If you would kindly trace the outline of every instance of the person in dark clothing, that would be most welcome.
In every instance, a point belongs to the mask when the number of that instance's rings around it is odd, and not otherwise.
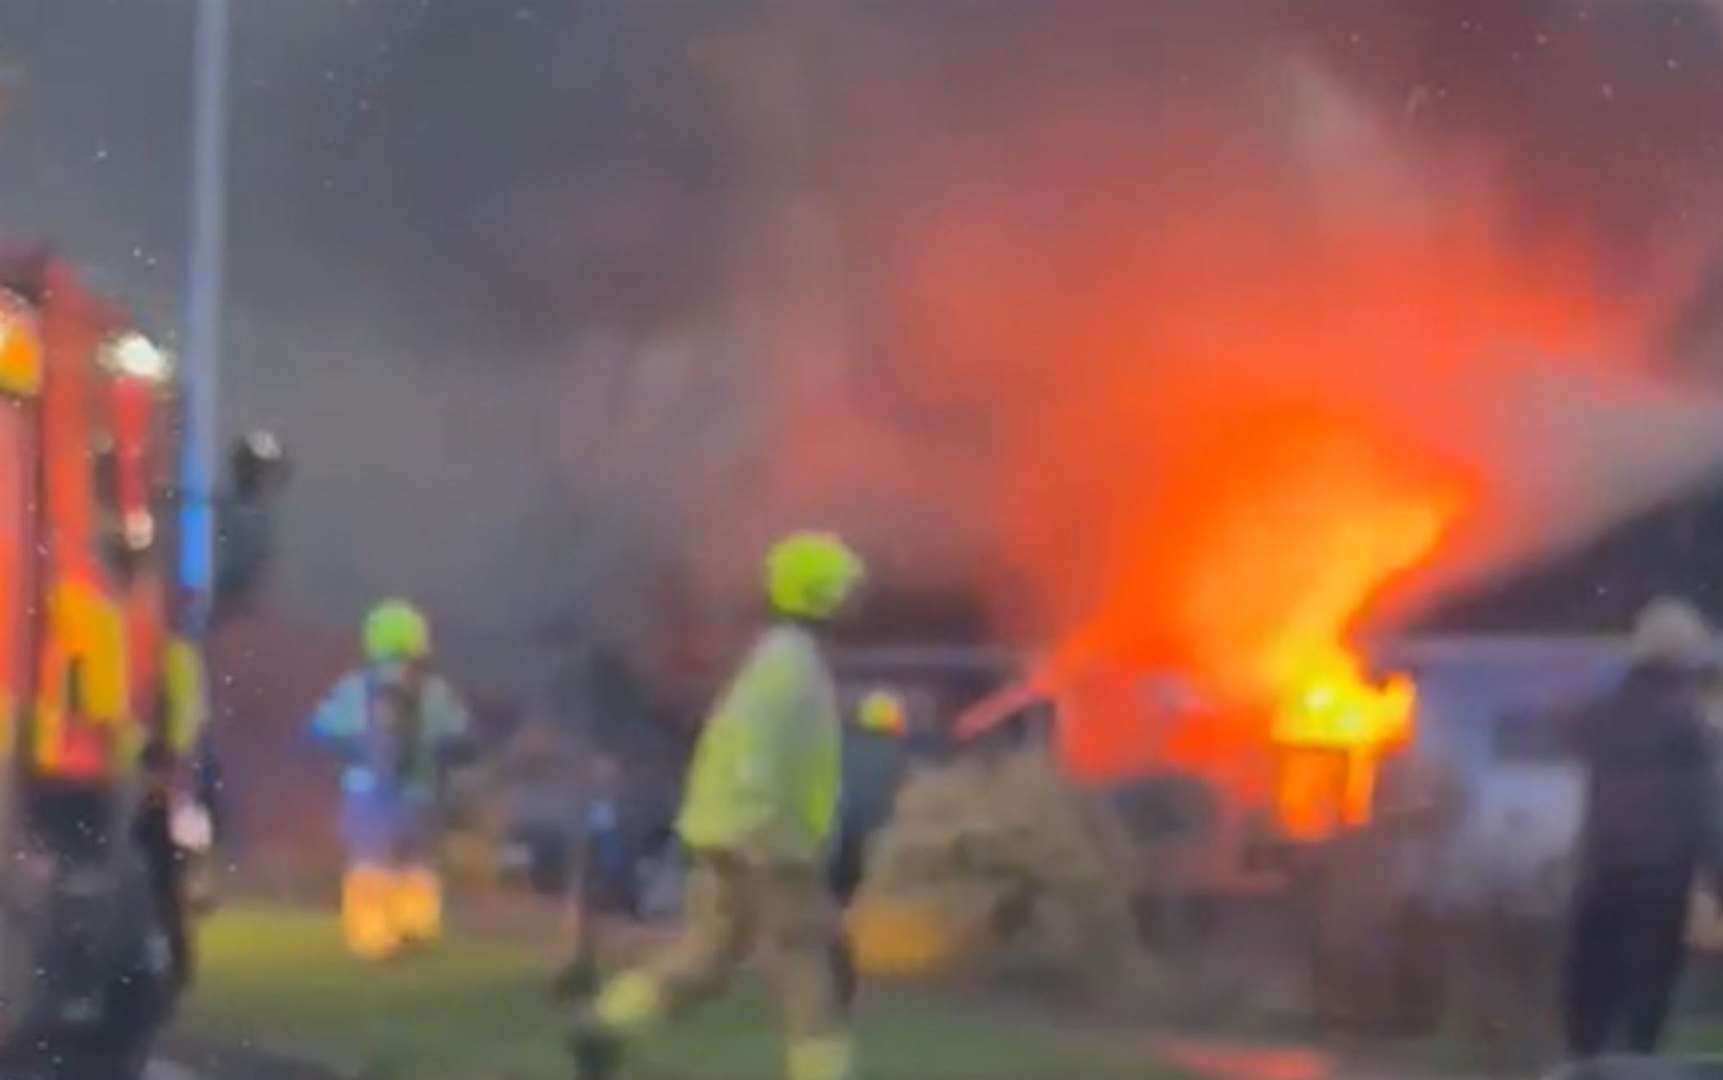
[[[840,803],[838,829],[828,872],[830,888],[841,912],[848,910],[864,879],[867,845],[873,834],[888,821],[905,768],[905,741],[909,733],[907,708],[898,695],[886,690],[875,690],[859,701],[853,723],[846,725],[843,788]],[[840,986],[840,999],[847,1007],[853,1003],[860,984],[849,934],[841,928],[833,945],[833,964]]]
[[[184,885],[186,876],[186,855],[173,834],[173,803],[174,763],[164,748],[158,742],[147,748],[142,757],[144,784],[139,809],[133,825],[133,839],[143,853],[154,911],[168,948],[171,979],[177,989],[182,989],[190,982],[193,964],[189,914]]]
[[[1641,1055],[1656,1052],[1683,963],[1689,901],[1698,871],[1717,868],[1717,832],[1714,817],[1714,748],[1705,715],[1705,699],[1718,678],[1711,633],[1697,614],[1685,604],[1661,600],[1642,615],[1635,633],[1633,666],[1618,687],[1581,713],[1575,729],[1588,777],[1566,981],[1565,1019],[1568,1048],[1579,1059],[1603,1054],[1618,1023],[1625,1019],[1628,1048]]]

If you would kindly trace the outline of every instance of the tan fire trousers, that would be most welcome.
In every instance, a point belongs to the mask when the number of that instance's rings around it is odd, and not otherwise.
[[[837,916],[822,874],[813,865],[758,865],[726,853],[697,853],[688,878],[681,935],[634,969],[609,982],[593,1005],[593,1020],[611,1034],[622,1037],[636,1036],[661,1019],[672,1017],[722,990],[745,959],[758,952],[783,1015],[789,1080],[851,1080],[853,1063],[836,967]]]

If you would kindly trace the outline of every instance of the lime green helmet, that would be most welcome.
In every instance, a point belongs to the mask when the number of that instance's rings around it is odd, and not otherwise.
[[[826,619],[835,615],[865,575],[865,568],[859,556],[834,534],[799,531],[779,541],[769,550],[765,563],[765,584],[772,606],[781,613],[807,619]]]
[[[862,729],[885,735],[897,737],[907,733],[908,725],[907,709],[902,698],[893,691],[885,689],[875,689],[863,697],[857,707],[857,722]]]
[[[421,659],[429,654],[431,646],[429,624],[421,612],[412,604],[402,599],[390,599],[377,604],[365,618],[362,634],[365,653],[372,662],[411,660]]]

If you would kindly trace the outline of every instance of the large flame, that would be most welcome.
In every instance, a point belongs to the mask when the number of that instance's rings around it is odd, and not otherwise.
[[[1487,205],[1464,186],[1411,212],[1363,200],[1294,225],[1268,221],[1275,199],[1239,193],[1235,218],[1169,219],[1144,242],[1112,253],[1113,278],[1074,295],[1015,295],[1041,277],[979,265],[971,238],[948,219],[921,258],[942,286],[928,332],[950,353],[995,357],[994,418],[1009,436],[996,484],[1000,544],[1014,575],[999,595],[1005,617],[1039,620],[1051,643],[1034,684],[1057,695],[1099,680],[1121,686],[1132,672],[1172,671],[1189,680],[1213,706],[1202,722],[1169,739],[1149,714],[1081,690],[1087,706],[1063,709],[1062,758],[1078,777],[1117,780],[1168,760],[1218,778],[1232,791],[1274,804],[1287,831],[1309,838],[1369,816],[1377,760],[1411,735],[1415,688],[1403,677],[1373,678],[1359,654],[1357,635],[1405,583],[1524,511],[1502,511],[1507,489],[1487,434],[1506,398],[1478,391],[1564,356],[1569,366],[1611,352],[1618,326],[1585,284],[1584,260],[1545,262],[1514,249],[1491,224]],[[1012,371],[1027,324],[1044,343],[1062,326],[1084,361],[1030,375]],[[999,330],[963,312],[978,287],[1014,322]],[[1280,779],[1251,778],[1239,761],[1290,751]],[[941,369],[973,394],[975,372]],[[1125,300],[1133,282],[1144,301]],[[961,245],[946,262],[942,244]]]
[[[1667,412],[1643,376],[1658,315],[1645,296],[1603,276],[1593,233],[1517,222],[1491,160],[1445,144],[1414,145],[1306,67],[1282,80],[1253,71],[1221,93],[1143,92],[1126,77],[1075,67],[1065,95],[1023,95],[979,130],[887,118],[878,152],[855,154],[853,222],[884,269],[868,310],[881,343],[837,409],[795,401],[785,457],[801,490],[900,500],[889,540],[920,553],[893,566],[970,585],[987,597],[998,629],[1044,657],[1025,687],[970,715],[977,724],[1035,693],[1062,699],[1059,753],[1073,774],[1099,780],[1126,778],[1165,763],[1194,768],[1254,803],[1275,805],[1290,831],[1305,836],[1368,815],[1376,760],[1411,736],[1416,689],[1404,676],[1370,670],[1360,646],[1433,580],[1491,565],[1652,494],[1645,486],[1596,481],[1673,440],[1618,439],[1588,459],[1596,417]],[[1150,673],[1171,673],[1197,691],[1193,708],[1144,707],[1137,686]],[[965,558],[934,560],[925,535],[936,534]],[[1258,766],[1281,750],[1292,764],[1278,780]],[[1668,484],[1673,452],[1646,474]]]
[[[1147,755],[1207,769],[1218,759],[1278,748],[1313,752],[1291,755],[1271,794],[1286,831],[1304,838],[1319,837],[1337,824],[1367,821],[1379,756],[1410,738],[1416,691],[1405,676],[1371,679],[1352,639],[1358,620],[1397,580],[1429,562],[1471,503],[1471,486],[1458,468],[1419,463],[1422,455],[1373,425],[1303,405],[1253,410],[1249,438],[1208,447],[1205,466],[1168,488],[1180,516],[1154,515],[1165,529],[1132,572],[1155,581],[1156,594],[1134,587],[1129,574],[1063,640],[1038,678],[1049,687],[1089,679],[1095,669],[1138,669],[1156,661],[1193,679],[1225,714],[1265,718],[1243,728],[1258,744],[1218,747],[1213,739],[1225,727],[1206,717],[1199,736],[1170,743],[1155,739]],[[1130,749],[1138,726],[1118,715],[1104,721],[1091,697],[1086,708],[1072,700],[1062,744],[1070,769],[1092,779],[1111,779],[1145,767],[1144,753]]]
[[[1532,444],[1519,403],[1546,370],[1606,379],[1637,358],[1641,314],[1599,292],[1585,242],[1528,244],[1502,225],[1489,183],[1464,167],[1448,171],[1372,142],[1304,157],[1272,141],[1241,150],[1179,127],[1143,161],[1117,162],[1141,187],[1064,182],[1060,169],[1087,176],[1084,158],[1048,154],[1023,170],[1052,169],[1053,181],[1027,186],[1020,170],[1007,185],[936,204],[928,219],[897,233],[905,271],[894,279],[896,310],[916,364],[897,374],[896,391],[927,414],[985,417],[967,429],[986,469],[966,479],[992,532],[999,577],[985,582],[1003,622],[1044,648],[1030,685],[1063,700],[1060,754],[1071,773],[1102,782],[1169,763],[1196,769],[1253,802],[1275,805],[1288,832],[1309,837],[1369,816],[1377,761],[1411,736],[1416,689],[1405,677],[1368,670],[1358,637],[1426,573],[1520,528],[1527,506],[1510,479],[1511,455]],[[1168,671],[1192,685],[1206,706],[1175,721],[1136,700],[1133,679]],[[1083,201],[1057,207],[1061,230],[1038,228],[1039,191],[1080,191]],[[1251,764],[1281,758],[1278,778]]]
[[[1265,613],[1269,628],[1258,644],[1245,634],[1231,640],[1256,651],[1243,657],[1241,692],[1271,702],[1270,740],[1284,751],[1328,751],[1327,757],[1287,753],[1274,800],[1283,829],[1302,839],[1318,839],[1340,824],[1361,825],[1371,816],[1376,764],[1385,752],[1411,739],[1416,689],[1408,677],[1395,673],[1371,682],[1349,636],[1352,623],[1386,584],[1433,558],[1445,532],[1466,506],[1460,485],[1383,483],[1367,445],[1326,453],[1313,453],[1309,471],[1291,469],[1264,495],[1272,506],[1252,505],[1248,517],[1261,521],[1284,521],[1290,535],[1287,552],[1301,545],[1308,558],[1288,558],[1271,572],[1298,583],[1279,610]],[[1272,566],[1281,560],[1217,544],[1216,555],[1246,558],[1242,564],[1215,563],[1201,586],[1226,623],[1260,597],[1275,604],[1275,581],[1240,571],[1239,566]],[[1324,786],[1319,765],[1326,760],[1337,775]],[[1259,530],[1238,539],[1262,547]]]

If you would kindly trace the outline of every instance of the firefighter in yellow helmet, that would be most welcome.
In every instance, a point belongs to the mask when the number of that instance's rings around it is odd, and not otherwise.
[[[772,963],[786,1029],[786,1069],[789,1080],[851,1080],[852,1054],[836,963],[837,926],[824,870],[838,810],[842,735],[836,690],[821,648],[820,628],[838,613],[863,577],[863,563],[840,539],[827,533],[797,533],[775,544],[765,560],[765,586],[775,616],[708,717],[694,753],[676,829],[692,858],[680,939],[605,985],[578,1015],[574,1042],[579,1074],[586,1080],[612,1077],[624,1043],[712,994],[747,955],[757,949]]]
[[[845,739],[844,772],[838,831],[829,873],[832,892],[845,916],[863,881],[870,838],[887,822],[907,764],[906,744],[910,731],[908,708],[902,696],[890,689],[874,688],[860,698],[854,710],[854,722]],[[847,1006],[853,1000],[858,986],[853,944],[846,929],[839,934],[836,948],[841,997]]]
[[[362,637],[368,664],[340,679],[311,720],[311,736],[337,756],[343,765],[341,828],[348,858],[342,889],[342,923],[348,949],[363,959],[383,960],[407,947],[433,941],[441,932],[441,882],[435,865],[437,809],[446,770],[468,751],[469,723],[466,708],[450,685],[427,667],[431,648],[429,625],[421,613],[403,600],[388,600],[376,606],[365,619]]]

